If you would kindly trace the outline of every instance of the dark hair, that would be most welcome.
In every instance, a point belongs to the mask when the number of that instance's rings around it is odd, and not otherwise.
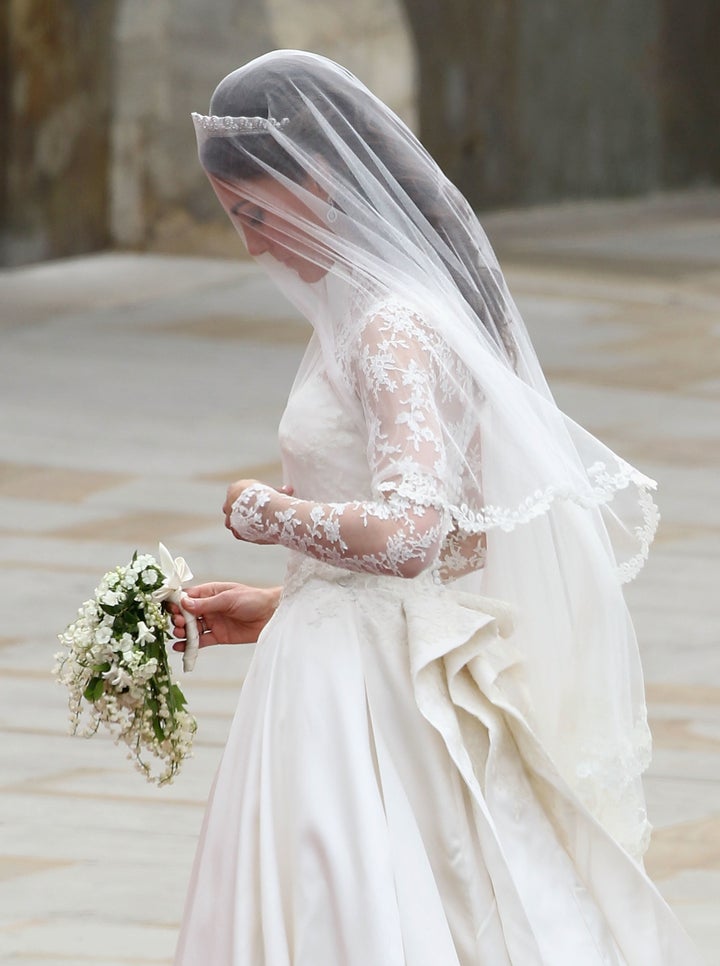
[[[344,179],[355,195],[367,200],[367,196],[307,106],[305,91],[314,91],[313,108],[331,118],[334,127],[342,125],[341,135],[346,144],[383,183],[386,170],[399,185],[409,201],[440,236],[447,248],[439,253],[446,268],[466,302],[515,364],[516,350],[509,337],[504,304],[506,292],[501,275],[478,264],[477,251],[469,230],[475,216],[463,195],[445,179],[441,188],[430,164],[426,176],[417,175],[417,142],[380,121],[375,100],[359,86],[347,84],[352,96],[343,89],[343,79],[352,82],[351,75],[332,70],[314,60],[311,68],[302,59],[285,58],[279,68],[265,62],[260,70],[245,70],[239,82],[231,75],[216,88],[209,108],[214,116],[274,118],[279,121],[287,117],[287,133],[308,152],[322,159],[335,176]],[[267,175],[268,169],[301,184],[308,178],[308,172],[270,132],[207,138],[200,148],[200,160],[207,173],[231,182],[255,179]]]
[[[340,168],[340,159],[331,147],[308,110],[299,89],[318,91],[351,125],[357,123],[356,109],[331,80],[331,73],[314,63],[312,71],[302,64],[293,63],[292,76],[288,76],[287,63],[281,68],[264,65],[262,70],[247,71],[240,82],[232,82],[233,74],[220,84],[213,95],[210,106],[211,113],[217,116],[275,118],[280,120],[287,117],[292,138],[306,149],[325,159],[334,171]],[[201,163],[207,172],[229,181],[251,180],[268,174],[264,165],[298,183],[307,179],[307,172],[270,133],[252,133],[248,142],[248,135],[212,137],[205,141],[200,150]]]

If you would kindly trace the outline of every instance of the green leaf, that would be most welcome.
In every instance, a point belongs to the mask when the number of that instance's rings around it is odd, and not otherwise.
[[[104,604],[106,603],[100,603],[100,607],[107,615],[115,616],[121,613],[123,607],[122,603],[114,605]]]
[[[170,694],[167,696],[172,699],[175,708],[179,710],[184,710],[187,705],[187,700],[178,684],[173,684],[170,689]]]
[[[93,703],[101,697],[104,691],[104,680],[100,677],[92,677],[83,693],[83,696],[88,702]]]

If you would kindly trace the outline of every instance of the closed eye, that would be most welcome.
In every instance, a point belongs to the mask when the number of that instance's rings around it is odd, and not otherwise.
[[[251,226],[255,227],[264,223],[264,211],[258,207],[249,207],[246,202],[237,202],[230,210],[231,214],[242,219]]]

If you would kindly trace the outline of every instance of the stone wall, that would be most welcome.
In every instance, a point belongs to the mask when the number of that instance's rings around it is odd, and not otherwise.
[[[713,0],[663,0],[660,27],[659,93],[661,105],[661,120],[663,136],[663,182],[674,187],[698,181],[720,182],[720,62],[718,51],[720,40],[720,2]]]
[[[603,0],[602,4],[569,3],[558,0],[538,4],[530,0],[523,0],[517,42],[516,122],[522,138],[522,150],[518,158],[517,176],[523,188],[514,195],[529,202],[558,198],[636,194],[659,186],[662,149],[656,78],[659,35],[659,12],[657,0]]]
[[[420,130],[427,147],[475,206],[483,208],[577,198],[636,194],[671,186],[720,181],[720,95],[716,50],[720,29],[720,4],[715,0],[605,0],[598,4],[576,0],[446,0],[441,8],[434,0],[405,0],[419,55]]]
[[[578,0],[275,0],[0,0],[0,217],[0,263],[17,264],[115,246],[180,252],[231,253],[241,249],[198,168],[190,111],[205,109],[216,81],[243,62],[277,46],[313,49],[345,64],[420,131],[423,141],[476,207],[487,208],[573,198],[637,194],[660,188],[720,181],[720,104],[716,44],[720,31],[719,0],[607,0],[592,5]]]
[[[153,0],[120,0],[115,33],[115,60],[111,176],[112,211],[111,234],[116,244],[178,252],[198,251],[223,254],[238,250],[239,243],[198,166],[190,111],[205,111],[214,88],[223,76],[260,53],[281,47],[317,50],[345,64],[411,120],[414,112],[414,55],[397,0],[268,0]]]
[[[264,0],[215,0],[210,4],[197,0],[119,0],[114,39],[113,113],[110,176],[112,203],[110,228],[115,244],[126,247],[164,247],[182,250],[195,222],[201,226],[215,215],[214,199],[199,169],[190,112],[205,109],[215,84],[225,73],[256,54],[274,46]]]
[[[75,251],[89,251],[107,246],[111,240],[108,222],[108,178],[111,88],[110,61],[115,0],[1,0],[2,52],[0,118],[3,152],[0,157],[2,192],[0,244],[0,265],[36,261]]]
[[[398,0],[196,0],[0,0],[0,121],[3,131],[0,159],[0,264],[18,264],[113,246],[227,254],[239,245],[198,167],[190,111],[206,109],[213,88],[225,74],[255,56],[282,46],[312,49],[344,62],[410,121],[414,118],[414,52]]]

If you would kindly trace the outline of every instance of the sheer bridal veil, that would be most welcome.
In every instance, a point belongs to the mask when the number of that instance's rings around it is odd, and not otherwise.
[[[213,93],[209,116],[193,114],[201,162],[222,204],[254,255],[315,328],[307,365],[320,358],[337,395],[352,407],[354,394],[350,363],[369,317],[402,308],[412,319],[432,374],[445,451],[431,475],[413,474],[412,454],[403,453],[385,482],[401,478],[419,502],[441,503],[447,515],[447,540],[458,549],[455,572],[459,585],[508,602],[514,615],[512,642],[521,654],[527,705],[522,711],[569,787],[627,850],[639,856],[649,839],[639,775],[649,762],[649,738],[637,645],[620,586],[642,568],[658,520],[650,481],[561,412],[554,402],[527,333],[484,232],[468,204],[405,125],[348,71],[322,57],[297,51],[275,51],[229,74]],[[484,561],[465,549],[485,546]]]

